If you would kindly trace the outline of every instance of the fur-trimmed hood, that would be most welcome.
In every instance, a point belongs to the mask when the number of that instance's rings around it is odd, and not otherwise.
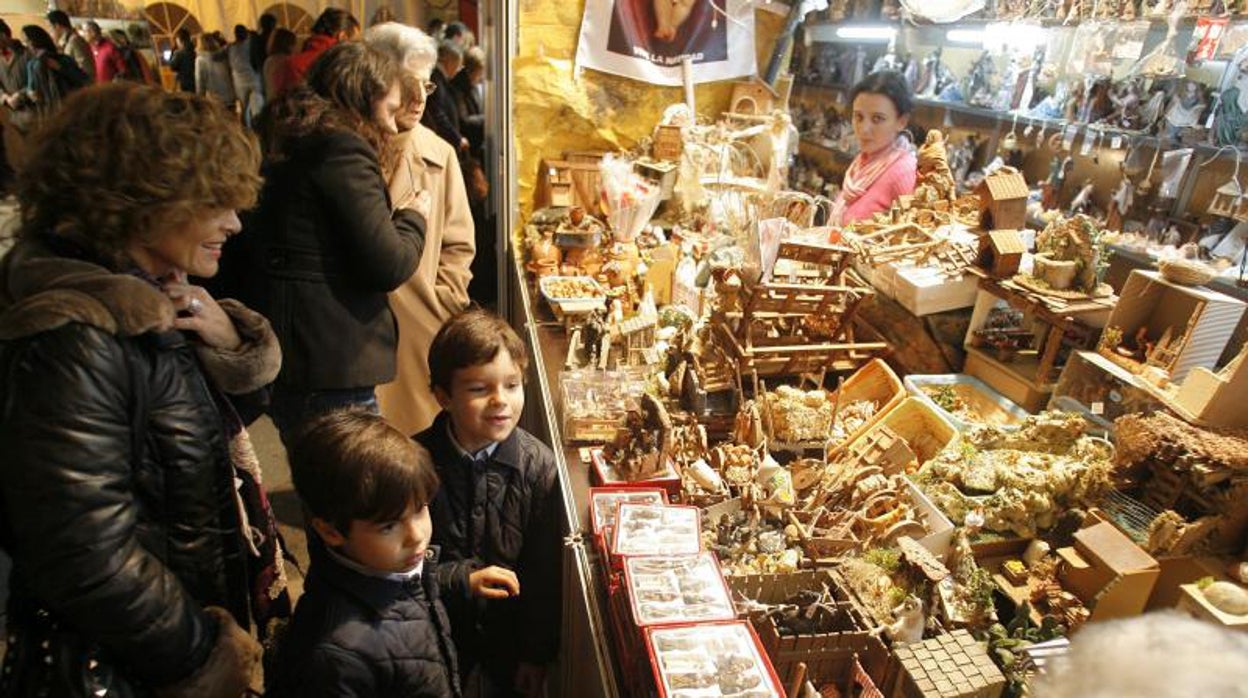
[[[171,301],[148,283],[137,277],[116,273],[91,262],[59,256],[36,240],[20,240],[0,262],[0,340],[12,340],[52,330],[72,322],[84,323],[114,335],[131,336],[171,330],[176,313]]]
[[[0,341],[10,341],[53,330],[70,323],[82,323],[120,337],[133,337],[150,332],[173,331],[176,311],[171,300],[150,284],[135,276],[113,272],[98,264],[58,255],[41,242],[34,240],[20,240],[0,262]],[[244,343],[235,350],[216,349],[196,342],[196,350],[205,370],[222,391],[235,395],[251,392],[271,383],[280,371],[281,354],[277,339],[266,318],[235,301],[222,299],[218,304],[231,317]]]

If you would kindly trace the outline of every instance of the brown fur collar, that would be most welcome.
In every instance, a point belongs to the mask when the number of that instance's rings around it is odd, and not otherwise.
[[[101,266],[85,261],[58,256],[35,240],[20,240],[0,263],[0,340],[11,340],[55,329],[71,322],[85,323],[115,335],[134,336],[151,331],[166,331],[172,329],[175,312],[172,302],[155,288],[138,277],[112,272]]]

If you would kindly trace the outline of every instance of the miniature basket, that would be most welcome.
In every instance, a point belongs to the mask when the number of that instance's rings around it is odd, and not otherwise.
[[[1201,262],[1183,259],[1175,260],[1160,260],[1157,265],[1163,278],[1173,283],[1189,286],[1199,286],[1207,283],[1216,277],[1216,271]]]

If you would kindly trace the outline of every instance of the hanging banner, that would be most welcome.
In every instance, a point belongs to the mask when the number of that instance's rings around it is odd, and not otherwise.
[[[753,4],[746,0],[586,0],[576,59],[577,69],[586,67],[659,85],[678,86],[682,84],[681,64],[687,58],[691,59],[693,83],[704,83],[756,74]]]

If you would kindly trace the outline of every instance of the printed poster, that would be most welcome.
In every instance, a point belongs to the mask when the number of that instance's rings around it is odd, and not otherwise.
[[[756,71],[753,6],[746,0],[587,0],[576,57],[577,68],[589,68],[658,85],[678,86],[683,84],[681,65],[686,57],[691,58],[693,83],[702,83],[754,75]]]

